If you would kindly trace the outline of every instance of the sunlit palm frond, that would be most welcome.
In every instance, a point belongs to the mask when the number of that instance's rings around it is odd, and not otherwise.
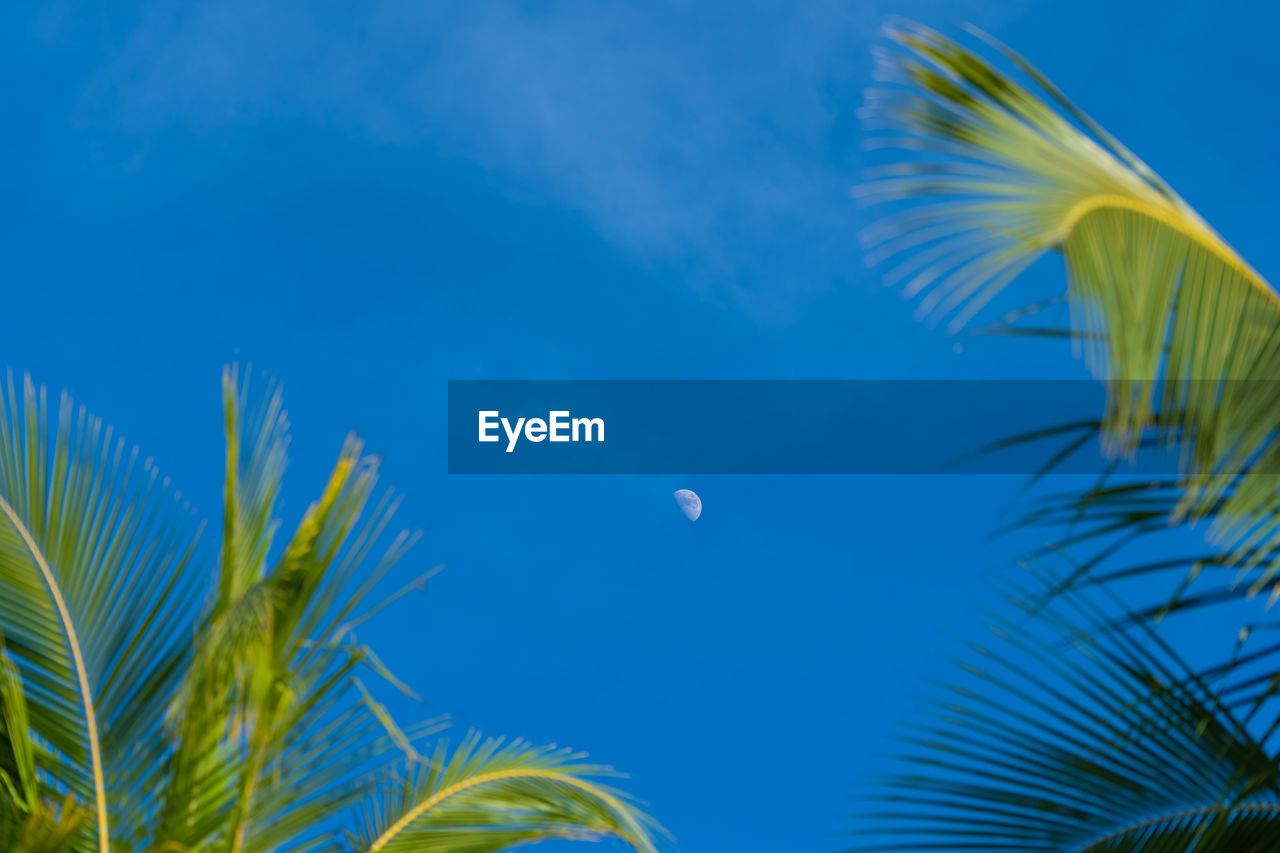
[[[441,730],[438,718],[402,728],[361,677],[408,692],[354,633],[388,603],[421,586],[423,577],[382,598],[371,596],[418,535],[390,528],[399,498],[378,490],[378,462],[354,436],[347,439],[320,497],[307,508],[287,543],[275,543],[288,427],[278,387],[269,383],[261,404],[231,368],[223,377],[227,449],[223,547],[214,572],[192,560],[195,529],[164,494],[165,483],[96,420],[64,403],[51,430],[43,396],[30,382],[0,397],[0,849],[20,853],[151,851],[155,853],[296,853],[340,850],[339,828],[358,804],[373,801],[396,765],[409,767],[407,822],[384,827],[384,846],[417,838],[431,850],[496,850],[539,838],[617,838],[651,851],[646,821],[623,797],[591,778],[601,772],[559,752],[469,742],[451,755],[441,747],[428,773],[425,739]]]
[[[35,810],[42,803],[41,790],[37,777],[36,746],[32,739],[27,705],[19,671],[4,646],[0,635],[0,801],[12,805],[11,817]]]
[[[1119,615],[1109,603],[1073,593],[1057,599],[1054,607],[996,625],[991,643],[977,645],[937,704],[933,722],[911,729],[901,761],[904,769],[875,797],[882,809],[865,821],[856,850],[945,850],[1092,853],[1139,851],[1254,853],[1280,849],[1280,763],[1221,701],[1217,692],[1151,631],[1131,624],[1124,631],[1111,630]]]
[[[327,819],[333,812],[360,799],[366,790],[356,779],[395,751],[396,745],[358,685],[355,674],[371,654],[353,641],[344,644],[344,620],[366,607],[367,597],[418,537],[405,530],[383,541],[398,502],[390,496],[374,502],[379,460],[363,453],[363,444],[353,436],[346,441],[320,498],[310,505],[278,561],[260,582],[269,592],[269,646],[253,666],[260,686],[249,694],[254,730],[248,734],[244,774],[234,822],[244,841],[232,850],[268,850]],[[317,729],[327,732],[323,741],[314,739]]]
[[[288,421],[281,390],[277,383],[269,380],[261,398],[251,395],[249,375],[241,378],[238,367],[229,367],[223,372],[222,385],[226,455],[223,531],[218,597],[213,614],[230,606],[264,575],[273,538],[279,522],[274,513],[285,471],[288,442]]]
[[[386,531],[399,506],[399,499],[388,490],[375,500],[379,469],[379,458],[364,453],[364,444],[353,435],[348,437],[319,499],[310,505],[268,579],[276,606],[273,619],[274,657],[282,664],[304,671],[315,653],[345,640],[364,617],[370,595],[419,537],[419,533],[403,529],[384,542]]]
[[[39,767],[40,748],[32,739],[29,714],[18,668],[4,649],[0,638],[0,848],[8,853],[58,853],[84,845],[84,827],[90,814],[70,796],[57,794],[41,781]]]
[[[364,454],[360,440],[349,437],[320,496],[306,511],[276,560],[252,571],[237,597],[219,605],[210,616],[192,669],[179,756],[192,751],[194,772],[171,792],[162,837],[196,849],[221,849],[233,852],[324,849],[336,815],[366,797],[387,761],[418,756],[411,743],[440,727],[432,720],[403,732],[361,686],[356,673],[363,667],[385,674],[373,653],[355,641],[353,630],[382,604],[369,604],[369,595],[418,537],[414,532],[388,532],[399,501],[389,493],[377,495],[378,459]],[[257,452],[253,458],[272,462],[265,472],[256,464],[228,471],[241,482],[266,482],[283,470],[283,456]],[[270,424],[271,416],[229,415],[228,424]],[[278,525],[273,515],[254,515],[253,530],[270,531]],[[273,392],[268,410],[280,420],[283,412]],[[228,436],[229,446],[254,444],[251,439]],[[244,396],[226,395],[229,406],[244,406]],[[267,427],[266,433],[282,437],[282,427]]]
[[[618,792],[598,781],[599,776],[612,775],[608,769],[582,763],[581,757],[567,751],[536,747],[518,741],[507,744],[498,739],[483,740],[473,733],[450,754],[446,743],[440,743],[430,758],[408,764],[402,780],[386,783],[365,807],[362,830],[350,839],[352,849],[364,853],[493,853],[521,844],[543,840],[615,838],[641,853],[653,853],[652,821]]]
[[[374,792],[389,766],[418,756],[425,739],[446,728],[444,720],[434,719],[391,732],[375,712],[349,690],[349,680],[335,680],[335,689],[314,689],[305,706],[293,709],[293,716],[277,725],[279,737],[268,760],[264,783],[256,790],[252,819],[246,835],[245,849],[254,851],[301,850],[318,841],[326,842],[325,850],[337,850],[332,834],[336,829],[335,815],[348,815]]]
[[[194,643],[193,658],[183,674],[182,688],[169,709],[172,747],[162,781],[166,789],[154,833],[168,842],[198,849],[224,830],[229,813],[235,808],[243,752],[243,736],[252,719],[251,684],[260,692],[270,688],[274,675],[264,663],[271,640],[271,587],[264,582],[271,547],[279,522],[274,513],[287,464],[288,422],[279,385],[268,380],[261,395],[250,394],[250,379],[233,366],[222,371],[222,394],[226,455],[223,500],[223,528],[215,594],[207,602]]]
[[[198,602],[199,576],[187,570],[198,529],[152,464],[64,395],[51,425],[44,391],[25,379],[20,393],[10,379],[0,409],[0,630],[23,683],[31,730],[45,748],[39,770],[91,809],[91,832],[70,846],[108,850],[114,818],[128,825],[144,807],[136,780],[148,777],[159,757],[163,716],[176,688]],[[109,779],[121,787],[109,796]]]
[[[923,312],[962,322],[1038,258],[1052,251],[1064,255],[1074,328],[1091,366],[1110,386],[1108,434],[1112,448],[1127,451],[1153,425],[1165,440],[1184,444],[1186,468],[1178,513],[1202,514],[1217,506],[1212,530],[1238,563],[1251,566],[1280,543],[1280,495],[1272,475],[1280,469],[1280,446],[1273,431],[1280,422],[1280,397],[1272,384],[1280,377],[1280,300],[1262,278],[1159,177],[1079,110],[1025,61],[1001,47],[1005,55],[1031,82],[1026,86],[962,45],[923,27],[907,24],[889,31],[897,47],[882,54],[881,73],[887,85],[868,93],[868,125],[889,132],[872,138],[873,146],[897,149],[899,161],[875,170],[861,192],[877,201],[916,200],[867,231],[871,260],[890,264],[888,278],[920,298]]]

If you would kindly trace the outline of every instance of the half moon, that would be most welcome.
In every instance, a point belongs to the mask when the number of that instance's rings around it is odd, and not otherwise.
[[[699,517],[702,510],[702,503],[698,495],[692,491],[687,489],[681,489],[674,492],[674,497],[678,506],[685,516],[691,521],[696,521]]]

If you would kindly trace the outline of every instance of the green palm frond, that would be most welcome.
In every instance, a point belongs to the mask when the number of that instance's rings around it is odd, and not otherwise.
[[[26,379],[19,394],[10,378],[0,409],[0,630],[23,683],[32,733],[48,751],[40,770],[92,811],[92,831],[76,849],[110,850],[113,810],[131,811],[142,793],[134,783],[152,773],[160,752],[139,744],[157,743],[166,708],[177,687],[181,664],[189,650],[184,633],[198,605],[198,576],[187,570],[198,529],[150,462],[64,396],[51,426],[45,394]],[[121,794],[109,798],[108,781],[119,781]]]
[[[341,627],[417,537],[404,531],[376,551],[398,502],[390,496],[371,504],[377,479],[377,460],[363,455],[360,441],[348,439],[319,500],[311,505],[273,565],[268,546],[279,523],[272,512],[285,470],[286,423],[278,387],[270,386],[263,406],[253,407],[231,371],[223,376],[227,425],[244,431],[228,433],[227,516],[252,546],[238,545],[235,536],[225,536],[218,597],[206,619],[182,698],[174,713],[182,725],[174,752],[160,836],[194,849],[271,850],[308,832],[363,796],[371,768],[395,753],[395,745],[355,688],[355,671],[371,657],[364,647],[340,641]]]
[[[1280,849],[1280,764],[1221,700],[1219,694],[1152,632],[1133,625],[1119,632],[1110,628],[1121,616],[1107,600],[1069,592],[1048,609],[1028,608],[1028,617],[997,623],[991,644],[978,644],[936,704],[933,722],[911,730],[901,761],[904,768],[876,798],[881,807],[861,831],[858,850],[945,850],[1092,853],[1135,851],[1254,853]],[[1023,606],[1042,597],[1039,592],[1015,598]]]
[[[226,456],[223,533],[218,600],[214,612],[227,608],[263,575],[272,541],[278,524],[274,511],[284,475],[288,442],[288,422],[281,390],[275,383],[269,383],[260,405],[251,404],[249,376],[241,378],[236,367],[224,369],[222,381]]]
[[[372,760],[394,752],[395,743],[364,698],[353,674],[368,656],[365,648],[339,643],[343,620],[363,606],[370,592],[415,541],[416,535],[403,530],[379,555],[373,552],[398,505],[390,496],[369,510],[377,480],[378,461],[363,454],[363,444],[351,436],[345,444],[319,500],[310,506],[281,557],[261,583],[269,590],[270,647],[252,666],[260,682],[250,699],[256,731],[248,739],[247,775],[238,802],[246,828],[247,849],[272,849],[264,835],[279,836],[281,824],[296,825],[300,802],[311,815],[322,802],[330,810],[357,800],[362,788],[344,783]],[[337,715],[347,724],[327,733],[328,744],[296,739],[293,733],[306,732]],[[249,828],[249,809],[265,798],[274,802]],[[357,573],[364,579],[352,586]]]
[[[13,805],[19,814],[32,812],[40,806],[41,790],[37,779],[36,746],[32,739],[28,709],[19,671],[4,646],[0,636],[0,783],[4,796],[0,798]]]
[[[59,805],[52,805],[42,802],[30,810],[12,809],[11,804],[0,803],[0,848],[9,853],[62,853],[82,846],[83,830],[89,816],[71,797],[66,797]]]
[[[472,733],[450,756],[447,743],[439,743],[433,755],[423,762],[411,762],[401,781],[385,783],[366,805],[363,830],[351,839],[352,850],[370,853],[492,853],[521,844],[552,839],[592,840],[605,837],[619,839],[640,853],[652,853],[651,821],[621,794],[595,779],[613,773],[606,768],[581,763],[581,756],[562,750],[535,747],[518,741],[504,745],[500,739],[484,740]]]
[[[269,382],[261,399],[251,396],[249,376],[241,378],[237,367],[227,367],[222,377],[226,461],[223,500],[223,529],[216,592],[201,619],[192,660],[184,675],[182,688],[169,709],[172,746],[163,777],[166,790],[156,832],[169,841],[187,847],[198,847],[223,831],[230,811],[234,810],[242,760],[244,732],[251,726],[255,711],[249,697],[253,684],[260,690],[274,682],[274,674],[264,664],[271,635],[271,590],[263,581],[272,541],[279,522],[274,513],[286,466],[288,423],[279,386]]]
[[[62,797],[59,803],[40,781],[37,755],[42,751],[32,738],[26,699],[17,667],[4,649],[0,638],[0,848],[11,853],[58,853],[81,845],[88,814],[72,797]]]
[[[307,508],[287,542],[276,542],[288,435],[280,389],[269,382],[262,397],[248,393],[248,380],[229,368],[223,377],[227,454],[222,545],[217,561],[193,559],[197,525],[163,493],[167,485],[97,421],[64,400],[55,427],[49,427],[43,393],[30,382],[0,398],[0,849],[25,853],[206,853],[293,853],[343,850],[339,827],[386,785],[392,767],[408,766],[414,793],[438,798],[387,837],[426,839],[433,850],[497,850],[540,837],[621,838],[650,851],[644,820],[623,797],[589,778],[597,769],[545,750],[468,745],[450,757],[441,746],[434,755],[448,762],[452,791],[430,788],[441,777],[417,771],[440,719],[401,727],[363,681],[370,675],[408,693],[354,632],[403,593],[422,586],[422,577],[386,598],[372,596],[418,536],[391,528],[399,498],[377,488],[379,463],[354,436],[346,440],[320,497]],[[500,772],[524,767],[528,773],[474,780],[486,765]]]
[[[1109,384],[1110,402],[1105,431],[1114,451],[1128,451],[1150,430],[1185,449],[1185,475],[1176,515],[1214,515],[1212,532],[1238,565],[1257,566],[1280,542],[1280,494],[1270,473],[1279,470],[1280,397],[1271,384],[1280,378],[1280,303],[1271,287],[1160,178],[1077,108],[1019,56],[1000,48],[1033,85],[1025,86],[964,46],[923,27],[909,24],[890,30],[898,49],[884,52],[880,68],[887,86],[869,92],[866,115],[870,128],[888,131],[871,139],[872,146],[896,149],[899,161],[875,170],[861,192],[876,201],[915,200],[867,231],[871,261],[890,264],[888,279],[921,298],[921,311],[961,323],[1046,252],[1064,256],[1073,327],[1091,368]]]

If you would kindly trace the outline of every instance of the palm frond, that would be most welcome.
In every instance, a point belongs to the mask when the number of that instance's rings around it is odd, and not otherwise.
[[[605,772],[564,753],[469,741],[451,755],[440,745],[426,771],[427,741],[443,727],[438,718],[402,728],[360,677],[369,674],[409,692],[354,635],[361,624],[407,591],[422,587],[422,578],[379,601],[371,596],[418,535],[390,527],[399,498],[377,487],[379,463],[353,435],[346,440],[320,497],[308,507],[287,543],[275,543],[288,437],[281,393],[273,383],[257,398],[233,367],[223,377],[227,450],[223,545],[215,571],[199,571],[193,558],[196,527],[164,492],[167,483],[99,423],[64,399],[55,428],[50,429],[44,396],[30,381],[0,397],[0,849],[33,853],[113,851],[260,853],[338,850],[343,817],[386,790],[391,767],[407,766],[404,811],[380,830],[382,847],[489,851],[547,837],[619,838],[644,851],[652,850],[646,820],[624,797],[592,778]]]
[[[223,370],[222,387],[226,456],[223,498],[223,527],[216,591],[207,605],[193,640],[194,654],[182,677],[181,689],[168,709],[171,746],[160,783],[166,788],[153,833],[171,843],[198,849],[224,830],[228,814],[236,807],[236,783],[242,766],[243,738],[255,716],[251,693],[269,690],[275,674],[265,664],[271,639],[272,588],[263,581],[277,524],[275,510],[287,462],[288,423],[280,387],[269,380],[260,398],[250,392],[250,376],[241,377],[239,367],[230,366]]]
[[[402,780],[386,783],[366,805],[362,830],[351,839],[352,849],[366,853],[445,853],[495,853],[521,844],[552,839],[593,840],[606,837],[619,839],[640,853],[653,853],[652,821],[618,792],[596,780],[612,773],[606,768],[581,763],[581,757],[564,750],[536,747],[518,741],[506,744],[500,739],[483,740],[473,733],[450,755],[447,743],[441,741],[429,760],[409,763]]]
[[[366,796],[380,766],[400,755],[404,736],[397,726],[394,738],[356,676],[362,666],[385,672],[371,651],[355,642],[351,630],[371,611],[367,598],[418,537],[411,531],[387,532],[399,502],[390,492],[377,496],[378,459],[363,453],[363,443],[351,435],[344,444],[321,495],[308,508],[278,557],[249,548],[255,566],[235,581],[236,597],[219,601],[207,620],[178,714],[183,724],[160,836],[192,848],[218,848],[243,853],[317,844],[336,814]],[[228,478],[240,483],[258,483],[248,494],[271,494],[270,500],[233,500],[233,504],[261,506],[242,527],[268,539],[279,523],[272,512],[284,458],[269,449],[283,446],[283,410],[278,389],[271,387],[261,414],[244,395],[223,394],[234,410],[226,420],[250,431],[248,436],[228,436]],[[252,454],[253,464],[230,465],[242,445],[268,448]],[[412,729],[415,738],[438,728],[433,720]],[[222,568],[234,573],[240,557]],[[227,488],[232,497],[245,490]]]
[[[187,570],[199,530],[152,464],[64,395],[51,430],[45,392],[24,379],[20,397],[10,377],[0,409],[0,627],[24,688],[32,732],[47,749],[40,770],[93,811],[92,831],[83,842],[106,853],[111,842],[112,812],[122,817],[140,812],[139,790],[128,782],[149,774],[157,752],[137,746],[156,740],[166,708],[177,686],[180,665],[189,648],[185,637],[195,613],[198,576]],[[108,796],[108,779],[121,781],[120,795]]]
[[[1014,596],[1029,616],[996,623],[992,643],[977,645],[935,705],[934,721],[911,730],[900,762],[905,767],[876,798],[882,806],[861,831],[858,850],[946,850],[1093,853],[1131,851],[1229,853],[1280,849],[1280,763],[1223,703],[1218,693],[1153,632],[1135,624],[1115,631],[1117,605],[1105,596],[1064,595],[1049,609],[1038,609],[1039,592]]]
[[[1211,532],[1236,562],[1249,567],[1280,544],[1280,493],[1273,487],[1280,456],[1274,428],[1280,423],[1280,396],[1266,390],[1280,375],[1280,301],[1268,283],[1154,172],[1067,100],[1045,77],[1008,49],[998,49],[1031,81],[1028,87],[959,43],[918,25],[905,24],[889,31],[898,48],[881,53],[881,76],[887,85],[868,93],[868,126],[889,133],[871,138],[874,146],[896,149],[899,161],[875,170],[861,192],[876,201],[915,200],[866,232],[872,259],[893,264],[887,277],[921,299],[922,312],[961,323],[1041,256],[1054,251],[1064,256],[1075,341],[1111,393],[1105,433],[1114,452],[1127,452],[1152,428],[1185,451],[1183,488],[1177,516],[1214,514]]]
[[[53,805],[43,802],[30,809],[10,809],[5,803],[0,803],[0,848],[10,853],[64,853],[82,846],[83,830],[89,816],[75,801],[73,797],[68,796],[59,804]]]
[[[218,599],[214,609],[215,615],[236,601],[264,574],[269,552],[278,521],[273,514],[287,463],[288,422],[279,385],[270,381],[261,400],[251,395],[249,375],[241,379],[238,368],[233,366],[224,370],[222,382],[226,452],[223,533]]]
[[[34,811],[41,803],[41,792],[37,777],[36,746],[32,739],[27,705],[19,671],[4,646],[2,634],[0,636],[0,800],[8,801],[18,813]]]
[[[270,646],[254,666],[263,688],[249,699],[255,715],[236,821],[244,827],[245,850],[265,850],[363,796],[366,789],[354,779],[397,748],[354,675],[369,655],[363,647],[339,643],[343,621],[364,605],[367,597],[418,537],[403,530],[386,543],[382,539],[399,503],[389,494],[371,505],[377,482],[378,460],[363,453],[363,443],[349,436],[319,499],[310,505],[282,555],[261,583],[269,590]],[[327,736],[318,744],[309,733],[327,725]]]
[[[83,846],[83,830],[90,815],[70,796],[64,795],[59,803],[54,792],[42,783],[39,777],[38,759],[41,749],[32,739],[27,705],[18,669],[6,651],[0,637],[0,848],[11,853],[55,853]]]

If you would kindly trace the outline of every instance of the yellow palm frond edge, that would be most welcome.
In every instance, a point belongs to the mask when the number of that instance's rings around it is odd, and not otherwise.
[[[452,752],[447,741],[438,741],[430,754],[412,762],[396,778],[389,779],[365,805],[363,830],[352,839],[353,849],[374,853],[397,851],[498,850],[549,839],[598,840],[611,837],[638,853],[657,853],[651,830],[663,830],[625,795],[598,780],[615,774],[605,767],[580,763],[582,755],[553,747],[535,747],[525,742],[483,737],[471,731]]]
[[[1109,384],[1107,434],[1113,448],[1130,449],[1141,431],[1155,427],[1185,448],[1186,499],[1181,512],[1215,516],[1212,535],[1243,565],[1267,564],[1254,581],[1278,594],[1271,555],[1280,545],[1280,504],[1271,472],[1280,472],[1280,450],[1272,435],[1280,414],[1280,301],[1271,285],[1155,173],[1073,104],[1025,60],[977,31],[1035,85],[1023,85],[956,41],[914,23],[897,23],[886,29],[892,46],[878,51],[877,85],[869,90],[863,115],[869,148],[895,151],[894,162],[873,168],[855,193],[874,203],[905,202],[863,232],[868,263],[887,266],[886,280],[919,301],[919,314],[962,326],[1001,289],[1047,252],[1060,252],[1065,259],[1074,338],[1092,371]]]

